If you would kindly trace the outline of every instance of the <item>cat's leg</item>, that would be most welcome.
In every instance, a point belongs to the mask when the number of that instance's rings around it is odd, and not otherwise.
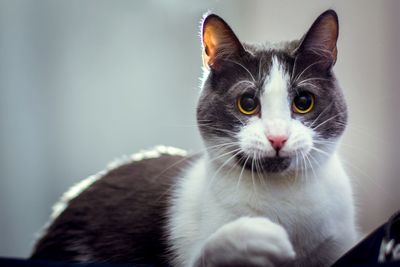
[[[228,267],[243,266],[256,267],[261,266],[265,267],[270,266],[280,266],[294,259],[295,253],[287,233],[283,227],[270,221],[269,219],[260,217],[242,217],[234,221],[224,225],[207,239],[199,253],[192,262],[194,267],[217,267],[230,266]]]

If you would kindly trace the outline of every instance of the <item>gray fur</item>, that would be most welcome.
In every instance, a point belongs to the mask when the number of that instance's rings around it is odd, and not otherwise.
[[[132,263],[150,263],[158,265],[165,265],[172,261],[170,244],[167,244],[167,226],[168,210],[171,205],[171,195],[175,188],[177,180],[195,159],[168,155],[162,155],[161,157],[128,163],[111,170],[93,184],[78,196],[70,201],[68,206],[49,227],[46,235],[41,238],[35,246],[32,258],[71,261],[102,261]],[[235,51],[224,50],[224,56],[217,57],[204,84],[197,108],[197,117],[200,132],[207,146],[236,141],[236,135],[250,117],[240,114],[235,104],[238,97],[245,91],[260,95],[271,68],[273,56],[277,58],[291,76],[289,90],[289,100],[293,99],[299,90],[306,90],[312,92],[316,98],[315,108],[306,115],[291,114],[293,118],[316,131],[319,138],[328,139],[339,137],[343,133],[347,120],[347,108],[340,88],[332,70],[335,61],[330,54],[320,53],[314,43],[318,39],[312,28],[302,39],[275,45],[255,45],[239,43],[236,37],[228,39],[238,43],[228,47],[234,47]],[[262,171],[280,173],[290,165],[290,158],[266,158],[261,161]],[[309,259],[308,255],[300,255],[297,266],[318,266],[333,260],[327,258]],[[237,266],[249,266],[249,260],[241,255],[230,255],[233,257],[238,256]],[[219,255],[220,251],[207,250],[207,259]],[[237,155],[237,162],[251,168],[241,155]],[[254,79],[254,86],[237,82]],[[329,240],[321,246],[335,247],[334,243]],[[227,265],[222,264],[214,266],[233,266],[231,261]],[[328,249],[317,246],[315,251]],[[197,266],[202,266],[203,262],[197,262]],[[307,38],[311,32],[313,38]],[[308,79],[306,84],[300,84]]]
[[[214,146],[224,142],[237,142],[236,134],[240,131],[242,124],[251,118],[240,113],[235,106],[237,98],[244,92],[251,92],[258,96],[262,93],[264,83],[269,74],[273,57],[279,58],[280,63],[284,64],[286,71],[291,74],[289,89],[289,104],[299,91],[310,91],[316,98],[314,109],[309,113],[300,115],[293,112],[292,117],[299,120],[305,125],[314,129],[319,138],[326,139],[336,138],[342,135],[347,123],[347,107],[343,94],[332,69],[335,61],[326,55],[319,53],[320,41],[306,37],[314,34],[313,25],[308,33],[302,39],[271,45],[241,44],[245,53],[233,53],[227,58],[219,58],[218,68],[211,67],[209,76],[205,80],[197,110],[197,117],[201,134],[207,145]],[[281,160],[281,164],[277,164],[277,160],[264,159],[263,170],[267,172],[279,172],[289,165],[287,160]],[[245,80],[251,80],[254,78],[255,87],[249,88],[249,84],[237,82]],[[238,155],[238,162],[244,164],[243,155]]]

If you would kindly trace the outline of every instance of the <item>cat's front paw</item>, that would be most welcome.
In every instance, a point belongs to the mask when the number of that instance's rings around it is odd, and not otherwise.
[[[257,217],[242,217],[223,226],[208,238],[201,252],[194,265],[197,267],[226,266],[234,267],[235,266],[251,266],[255,267],[262,266],[279,266],[289,262],[294,259],[295,253],[287,233],[283,227],[265,218]]]

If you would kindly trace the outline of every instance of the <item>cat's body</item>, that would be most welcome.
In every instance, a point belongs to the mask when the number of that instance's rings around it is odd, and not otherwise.
[[[245,257],[249,259],[254,257],[246,244],[247,230],[254,231],[254,235],[249,241],[261,246],[263,245],[257,238],[269,240],[256,228],[257,221],[252,222],[252,218],[267,218],[274,223],[281,225],[286,231],[296,254],[296,261],[293,266],[325,266],[334,260],[351,246],[356,238],[354,228],[354,213],[352,204],[350,184],[337,156],[333,155],[331,159],[314,172],[317,179],[309,181],[300,174],[296,177],[297,181],[282,181],[282,177],[270,175],[267,180],[260,182],[259,177],[243,176],[238,187],[238,181],[230,178],[240,176],[240,169],[226,170],[231,172],[229,176],[219,175],[213,177],[216,171],[215,167],[207,163],[207,159],[202,158],[189,170],[181,181],[170,222],[174,247],[182,257],[185,266],[191,266],[200,254],[206,241],[219,229],[225,225],[236,221],[236,225],[229,229],[229,234],[217,242],[226,242],[226,248],[217,248],[207,256],[211,258],[229,253],[235,254],[237,265],[230,263],[225,266],[251,266],[243,259],[239,249],[246,250]],[[284,246],[279,248],[281,255],[291,251],[291,246]],[[285,236],[273,232],[275,243],[280,238],[285,240]],[[236,241],[239,248],[237,251],[228,243]],[[244,222],[242,217],[248,217]],[[216,180],[211,183],[211,178]]]
[[[158,147],[152,150],[134,154],[111,165],[109,169],[86,179],[76,185],[64,194],[62,201],[53,209],[52,221],[44,230],[43,238],[36,244],[34,253],[32,257],[36,259],[44,259],[85,262],[90,261],[127,263],[128,262],[161,264],[165,266],[169,262],[166,254],[167,246],[166,224],[169,205],[169,200],[175,182],[182,172],[197,157],[185,157],[183,151],[168,147]]]
[[[175,266],[289,266],[328,266],[355,242],[356,236],[352,195],[350,183],[335,150],[347,122],[347,108],[332,69],[336,60],[337,18],[333,11],[327,11],[319,17],[301,41],[285,43],[278,47],[262,47],[241,44],[226,23],[215,15],[208,15],[203,22],[202,35],[206,71],[197,112],[199,128],[206,146],[206,153],[191,158],[172,156],[162,152],[159,157],[130,162],[96,178],[88,188],[70,201],[68,207],[60,212],[37,245],[33,257],[67,260],[171,263]]]

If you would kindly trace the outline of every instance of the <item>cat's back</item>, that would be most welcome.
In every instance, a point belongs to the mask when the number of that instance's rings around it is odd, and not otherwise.
[[[130,160],[126,161],[120,166],[112,168],[96,179],[82,192],[71,199],[64,199],[66,206],[48,227],[46,232],[36,245],[31,258],[71,261],[100,261],[150,263],[165,263],[166,241],[164,224],[167,218],[168,204],[175,182],[185,168],[194,158],[185,157],[183,151],[168,149],[150,151],[140,154],[133,155]]]

